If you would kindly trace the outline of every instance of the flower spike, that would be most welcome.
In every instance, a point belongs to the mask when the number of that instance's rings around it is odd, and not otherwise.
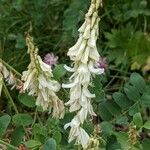
[[[52,108],[53,109],[52,116],[58,118],[63,118],[64,116],[64,105],[62,101],[60,100],[56,94],[56,92],[58,92],[60,88],[60,84],[56,81],[53,78],[53,76],[51,66],[43,62],[41,58],[38,54],[38,47],[34,45],[33,38],[27,33],[26,39],[26,43],[28,47],[28,52],[30,55],[31,62],[28,67],[28,70],[23,72],[22,80],[24,81],[23,90],[24,92],[25,90],[29,92],[29,95],[32,95],[37,97],[36,101],[36,105],[39,106],[40,106],[45,110],[49,109],[50,112]]]
[[[77,113],[71,121],[72,122],[65,124],[65,129],[69,127],[71,127],[70,133],[69,136],[69,142],[73,141],[71,140],[76,140],[76,144],[81,144],[83,148],[86,148],[88,145],[90,137],[82,127],[82,125],[89,115],[93,116],[97,116],[96,115],[91,104],[91,99],[95,97],[95,94],[90,93],[89,89],[88,88],[91,82],[92,76],[101,74],[104,72],[104,68],[98,68],[95,67],[98,60],[99,60],[100,56],[97,50],[96,43],[99,33],[99,26],[98,26],[100,19],[98,15],[98,9],[101,4],[102,4],[102,0],[92,0],[91,3],[90,7],[86,15],[85,16],[85,20],[83,24],[79,29],[79,38],[74,46],[70,48],[67,54],[73,62],[73,68],[70,68],[66,66],[65,67],[68,71],[73,72],[72,76],[70,78],[71,83],[62,85],[63,88],[70,88],[70,100],[65,104],[70,107],[69,111],[72,112],[76,111]]]

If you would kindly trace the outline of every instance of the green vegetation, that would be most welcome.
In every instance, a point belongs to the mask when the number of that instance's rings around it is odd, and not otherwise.
[[[91,101],[94,111],[98,115],[86,120],[83,126],[91,137],[98,139],[99,143],[99,150],[149,150],[150,144],[150,2],[147,0],[103,0],[103,6],[99,12],[101,19],[99,25],[99,30],[100,34],[97,43],[98,50],[102,58],[106,58],[107,64],[104,74],[95,76],[92,81],[90,91],[96,95]],[[60,83],[66,83],[71,75],[64,68],[64,64],[70,65],[71,61],[67,55],[68,49],[73,46],[78,38],[78,30],[84,21],[84,17],[90,5],[90,0],[4,0],[0,0],[0,60],[10,72],[14,74],[16,78],[21,79],[21,75],[31,61],[28,53],[27,55],[26,35],[32,23],[32,35],[35,44],[39,49],[39,54],[43,60],[47,53],[54,53],[55,56],[58,56],[58,64],[52,68],[54,77]],[[72,119],[75,113],[70,113],[67,105],[64,118],[60,119],[52,118],[52,115],[47,111],[43,111],[41,107],[36,106],[36,97],[28,95],[28,92],[22,93],[17,90],[12,88],[6,80],[1,79],[2,68],[0,63],[0,91],[3,83],[2,93],[0,92],[0,149],[17,150],[29,149],[34,150],[78,150],[82,149],[81,145],[75,145],[74,141],[68,144],[69,129],[65,130],[63,126]],[[61,88],[57,95],[65,104],[69,98],[69,90]],[[93,146],[90,150],[98,150]],[[16,83],[21,83],[17,79]]]

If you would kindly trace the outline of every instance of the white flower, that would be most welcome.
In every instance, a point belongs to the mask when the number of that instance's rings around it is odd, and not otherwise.
[[[67,66],[65,66],[66,70],[73,73],[69,79],[70,83],[68,84],[62,84],[63,89],[64,88],[70,88],[70,99],[65,105],[70,106],[69,111],[72,112],[77,111],[76,115],[74,117],[71,121],[71,122],[65,125],[65,129],[66,128],[70,126],[71,127],[69,137],[69,142],[73,141],[71,140],[76,140],[76,144],[81,144],[83,148],[87,148],[89,141],[89,136],[86,132],[81,126],[84,122],[86,120],[87,120],[88,115],[94,116],[96,115],[93,110],[93,108],[91,104],[91,99],[95,97],[95,94],[90,93],[88,87],[91,83],[91,80],[94,75],[99,75],[103,73],[105,69],[97,68],[95,67],[95,63],[98,61],[100,56],[97,50],[96,43],[96,39],[97,41],[99,31],[98,28],[98,24],[100,20],[98,16],[98,10],[97,10],[101,2],[101,0],[92,0],[91,5],[88,12],[85,16],[85,20],[83,24],[79,29],[79,38],[74,46],[72,46],[69,50],[67,54],[73,62],[73,67],[71,68]]]
[[[22,80],[24,81],[23,90],[26,91],[30,92],[27,94],[32,95],[37,97],[36,101],[36,105],[39,106],[40,106],[44,109],[42,110],[49,110],[53,109],[52,114],[53,117],[59,118],[63,118],[64,114],[64,105],[62,101],[57,97],[56,92],[58,92],[60,89],[60,84],[56,81],[53,78],[53,76],[51,66],[43,62],[41,58],[38,54],[38,48],[34,46],[33,39],[28,33],[26,40],[27,45],[28,47],[28,51],[30,54],[31,62],[28,67],[28,70],[23,72]]]
[[[69,143],[74,140],[76,139],[76,144],[81,144],[83,148],[86,148],[87,146],[87,144],[90,138],[88,134],[86,133],[84,129],[80,127],[80,122],[78,118],[76,117],[74,118],[73,118],[71,122],[67,124],[66,124],[64,128],[67,129],[70,125],[71,129],[69,135],[69,141],[68,141]]]
[[[0,92],[2,90],[2,86],[3,80],[4,78],[4,82],[5,80],[8,84],[9,85],[11,86],[11,90],[12,89],[16,87],[16,89],[19,89],[22,85],[22,83],[20,79],[16,78],[14,74],[13,75],[12,71],[8,70],[6,66],[1,62],[0,63]]]

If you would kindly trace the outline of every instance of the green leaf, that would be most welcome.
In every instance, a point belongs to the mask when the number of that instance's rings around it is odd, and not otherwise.
[[[9,115],[5,115],[1,117],[0,118],[0,137],[2,137],[5,133],[8,126],[11,120],[11,117]]]
[[[35,124],[34,124],[32,132],[33,132],[34,140],[41,141],[39,142],[44,143],[47,138],[48,134],[48,131],[46,127],[38,123],[37,123]]]
[[[53,138],[49,138],[46,142],[43,147],[43,150],[56,150],[56,142]]]
[[[20,114],[22,113],[14,115],[12,119],[15,125],[18,126],[27,126],[31,124],[32,124],[33,120],[31,116],[28,114]]]
[[[112,124],[107,121],[104,121],[100,124],[102,132],[105,136],[110,135],[113,133],[113,128]]]
[[[129,108],[129,115],[132,116],[137,113],[140,112],[140,107],[139,103],[137,103],[135,104]]]
[[[118,117],[116,120],[116,124],[123,125],[127,125],[128,123],[128,118],[125,116],[121,117]]]
[[[17,127],[13,132],[11,136],[11,144],[15,146],[19,146],[20,145],[25,134],[25,132],[23,128],[24,127]]]
[[[33,132],[34,136],[37,134],[43,135],[43,136],[47,137],[47,131],[46,127],[40,124],[36,123],[35,125],[34,123]]]
[[[128,108],[132,103],[132,102],[128,100],[128,99],[123,93],[119,92],[115,92],[113,95],[113,98],[118,105],[124,110]]]
[[[105,103],[106,102],[103,102],[99,104],[98,109],[98,113],[101,117],[103,120],[107,121],[111,120],[113,116],[112,115],[107,109],[107,107]]]
[[[121,109],[120,108],[115,102],[111,101],[106,101],[107,110],[114,116],[118,116],[121,112]]]
[[[146,87],[145,81],[144,80],[142,76],[141,76],[137,73],[132,73],[129,81],[130,81],[130,83],[136,87],[140,93],[143,93]]]
[[[64,67],[64,64],[59,64],[61,65],[58,65],[54,68],[53,73],[55,79],[58,80],[63,77],[66,73],[66,71]]]
[[[148,122],[144,123],[143,127],[150,130],[150,121],[146,121]]]
[[[107,140],[107,144],[105,149],[108,150],[121,150],[121,147],[120,142],[119,144],[116,138],[116,136],[112,135],[108,137]]]
[[[34,140],[30,140],[26,142],[24,142],[24,143],[27,148],[33,148],[41,146],[41,142]]]
[[[133,117],[133,121],[136,126],[140,128],[143,124],[143,120],[141,114],[142,113],[136,113]]]
[[[35,101],[36,101],[34,97],[32,96],[30,96],[24,93],[20,93],[18,97],[19,101],[24,105],[30,108],[35,107]]]
[[[56,130],[53,134],[52,139],[53,137],[56,141],[58,145],[61,141],[62,137],[61,132],[57,131]]]
[[[135,87],[128,84],[125,84],[124,89],[124,91],[129,99],[135,102],[139,100],[140,99],[140,95],[138,91]]]
[[[90,91],[95,94],[95,96],[94,100],[97,102],[101,102],[105,100],[105,93],[102,89],[101,77],[100,76],[96,76],[93,80],[93,83],[94,87],[91,87]]]
[[[124,132],[114,132],[115,137],[116,135],[117,141],[121,144],[121,148],[124,150],[128,149],[128,134]]]
[[[141,100],[142,104],[146,107],[149,107],[150,105],[150,95],[146,94],[143,94],[141,98]]]
[[[143,150],[149,150],[150,148],[150,140],[148,139],[144,139],[144,141],[142,143]]]

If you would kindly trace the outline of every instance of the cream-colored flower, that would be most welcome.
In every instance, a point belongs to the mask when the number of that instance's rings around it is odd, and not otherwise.
[[[53,76],[51,66],[50,66],[43,62],[41,58],[38,54],[38,49],[35,45],[34,47],[33,39],[28,33],[26,40],[26,41],[28,48],[28,53],[30,53],[30,56],[31,62],[28,67],[28,70],[23,72],[22,80],[24,81],[23,90],[24,91],[28,91],[29,95],[32,95],[37,97],[36,104],[37,106],[41,106],[43,109],[44,110],[49,110],[53,109],[52,116],[58,118],[63,118],[64,114],[64,105],[62,101],[57,97],[56,92],[58,92],[60,88],[60,84],[56,81],[53,78]]]
[[[88,12],[85,16],[85,20],[83,24],[79,29],[79,38],[74,46],[70,48],[67,54],[73,62],[73,67],[71,68],[65,65],[66,70],[73,73],[69,79],[70,83],[68,84],[62,84],[63,89],[64,88],[70,88],[70,100],[65,105],[70,106],[69,111],[72,112],[77,111],[77,113],[71,121],[71,122],[65,125],[65,128],[70,127],[69,142],[70,142],[75,139],[77,144],[81,144],[83,148],[86,148],[89,142],[90,137],[89,136],[83,128],[81,127],[85,120],[87,119],[88,115],[94,116],[96,115],[93,110],[93,108],[91,104],[91,99],[95,97],[95,94],[90,93],[89,89],[88,88],[92,81],[91,80],[93,76],[102,74],[104,71],[104,69],[96,68],[95,65],[98,60],[99,60],[100,56],[97,50],[96,43],[96,41],[98,37],[99,31],[98,26],[100,19],[98,16],[98,8],[102,1],[100,0],[92,0],[91,5]]]
[[[16,89],[20,88],[18,87],[21,86],[22,82],[21,83],[20,79],[16,78],[14,74],[9,70],[8,70],[6,66],[1,62],[0,63],[0,92],[2,89],[3,80],[11,86],[11,89],[14,89],[16,86]],[[3,61],[1,59],[0,59],[0,61]]]

